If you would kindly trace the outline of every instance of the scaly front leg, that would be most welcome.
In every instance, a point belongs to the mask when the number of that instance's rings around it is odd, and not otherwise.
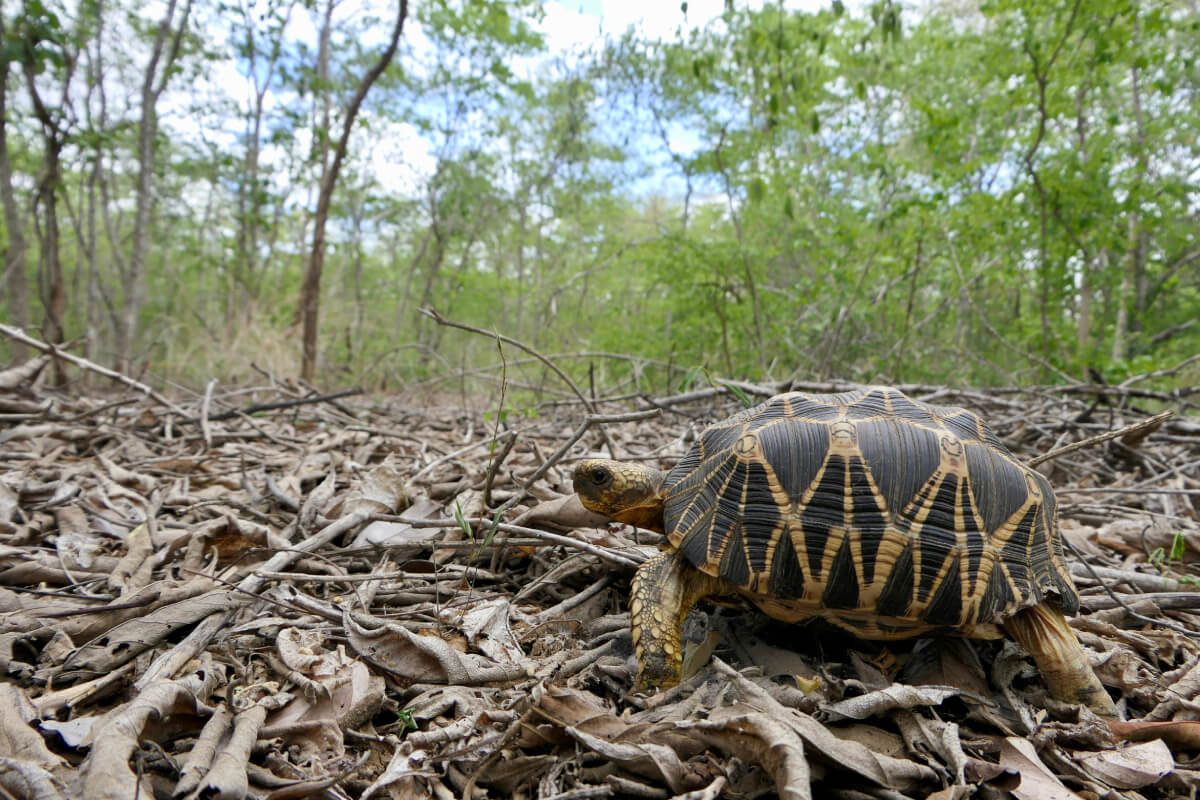
[[[663,552],[644,563],[637,571],[633,579],[630,604],[632,635],[640,670],[633,688],[640,693],[677,686],[681,678],[683,650],[681,635],[682,623],[693,605],[702,597],[723,592],[723,582],[697,570],[680,553]]]

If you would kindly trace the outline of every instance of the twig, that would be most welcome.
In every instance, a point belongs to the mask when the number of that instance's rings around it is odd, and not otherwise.
[[[577,549],[590,553],[618,566],[636,568],[646,559],[639,554],[625,554],[583,541],[537,529],[505,523],[498,523],[494,526],[499,531],[518,534]],[[415,520],[393,515],[384,515],[373,515],[372,519],[389,522],[399,522],[415,528],[459,528],[459,522],[455,520]],[[492,526],[492,520],[473,517],[465,519],[471,526]]]
[[[642,411],[619,414],[592,414],[587,416],[584,421],[575,431],[572,436],[551,455],[532,475],[527,478],[522,489],[522,494],[526,491],[565,455],[570,448],[581,439],[588,429],[594,425],[609,423],[635,421],[660,415],[662,410],[656,408]]]
[[[104,376],[130,387],[148,396],[178,415],[187,419],[189,414],[163,395],[147,385],[125,375],[64,351],[53,344],[46,343],[28,336],[24,331],[16,327],[0,324],[0,332],[15,340],[82,368]]]
[[[1159,377],[1171,376],[1177,373],[1190,364],[1200,360],[1200,354],[1195,354],[1185,359],[1173,367],[1133,376],[1120,383],[1118,387],[1123,389],[1128,387],[1135,383]],[[1194,323],[1195,319],[1190,322]]]
[[[199,420],[202,436],[205,443],[205,449],[211,449],[212,445],[212,435],[210,426],[209,413],[213,392],[218,380],[214,378],[207,383],[201,406]]]
[[[1063,543],[1076,557],[1078,561],[1097,582],[1113,602],[1113,607],[1120,606],[1130,616],[1140,622],[1169,629],[1193,638],[1200,637],[1200,632],[1189,628],[1160,619],[1155,619],[1141,614],[1133,610],[1127,602],[1115,593],[1107,583],[1097,574],[1096,569],[1069,541],[1064,538]],[[1139,600],[1154,597],[1153,593],[1133,596],[1135,600]],[[1097,598],[1088,598],[1092,600]]]
[[[432,319],[438,324],[455,328],[480,335],[491,337],[519,348],[538,359],[560,378],[582,402],[587,410],[591,413],[597,413],[592,401],[588,399],[570,377],[552,361],[533,348],[515,339],[495,332],[491,332],[472,326],[447,319],[431,307],[421,308],[419,312]],[[615,458],[619,457],[612,442],[602,428],[602,433],[611,455]]]
[[[1143,433],[1147,434],[1157,429],[1166,420],[1173,415],[1174,411],[1168,410],[1149,418],[1130,425],[1076,442],[1072,444],[1057,448],[1027,461],[1029,467],[1034,467],[1045,462],[1073,452],[1123,436],[1138,433]]]
[[[277,410],[331,401],[345,397],[362,394],[364,390],[359,387],[358,387],[327,395],[312,396],[291,400],[250,405],[242,409],[236,409],[207,417],[211,421],[221,421],[236,418],[242,415],[248,415],[263,411]],[[196,424],[201,423],[201,418],[189,418],[182,421]]]

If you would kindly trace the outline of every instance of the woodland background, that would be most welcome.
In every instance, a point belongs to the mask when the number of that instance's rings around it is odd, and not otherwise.
[[[1200,350],[1200,12],[1194,0],[824,2],[815,10],[733,3],[699,28],[682,3],[675,38],[615,30],[571,51],[551,50],[540,27],[547,9],[539,2],[435,1],[395,7],[338,0],[6,0],[3,7],[0,154],[4,320],[158,385],[249,378],[253,368],[379,388],[438,387],[448,374],[491,380],[526,369],[486,338],[462,335],[420,314],[423,308],[525,341],[597,383],[676,388],[705,371],[737,378],[1005,384],[1121,379],[1171,367]],[[313,311],[311,362],[301,364],[304,309]],[[27,352],[4,339],[0,361],[17,362]],[[1165,387],[1196,382],[1186,371],[1162,378]]]

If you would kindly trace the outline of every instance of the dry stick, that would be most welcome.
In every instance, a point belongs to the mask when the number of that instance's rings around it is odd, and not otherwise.
[[[591,426],[599,424],[634,421],[659,416],[662,411],[657,408],[646,410],[620,414],[590,414],[566,442],[562,445],[526,480],[522,490],[522,495],[540,478],[563,457],[572,446],[583,437],[586,432]]]
[[[502,532],[519,534],[588,552],[618,566],[634,568],[638,567],[646,558],[640,554],[624,554],[583,541],[537,529],[505,523],[497,523],[494,527]],[[397,515],[372,515],[371,519],[389,522],[399,522],[415,528],[460,528],[459,522],[455,520],[421,520],[405,519]],[[464,520],[471,525],[492,526],[492,521],[487,519],[472,517]]]
[[[210,421],[218,421],[232,419],[262,411],[278,410],[301,406],[333,401],[344,397],[362,394],[364,390],[360,386],[327,395],[315,395],[292,400],[250,405],[242,409],[236,409],[211,416]],[[196,423],[199,419],[189,419],[185,421]]]
[[[1045,462],[1073,452],[1129,434],[1145,432],[1152,432],[1161,426],[1164,421],[1174,415],[1174,411],[1168,410],[1149,418],[1118,429],[1094,436],[1050,451],[1034,458],[1027,462],[1030,467],[1035,467]]]
[[[22,329],[0,323],[0,332],[22,343],[78,366],[117,381],[143,393],[182,417],[189,417],[186,412],[166,397],[147,385],[116,371],[101,366],[93,362],[66,352],[54,345],[46,343],[28,336]]]
[[[492,487],[495,475],[501,464],[507,457],[516,441],[515,433],[510,436],[500,452],[496,453],[499,431],[504,415],[504,404],[508,385],[507,364],[501,342],[497,333],[496,346],[504,367],[501,377],[500,395],[491,440],[491,449],[494,456],[486,473],[483,491],[483,503],[485,508],[490,505]]]
[[[1078,561],[1112,600],[1116,606],[1123,608],[1130,617],[1140,622],[1172,630],[1192,638],[1200,638],[1200,632],[1165,620],[1152,618],[1136,612],[1125,600],[1121,599],[1099,575],[1096,570],[1076,548],[1068,540],[1063,539],[1064,545],[1074,554]]]
[[[201,405],[199,421],[200,427],[206,450],[211,449],[212,445],[212,436],[209,417],[208,418],[213,392],[218,380],[214,377],[207,384]]]
[[[1190,364],[1200,360],[1200,354],[1195,354],[1185,359],[1173,367],[1142,374],[1132,376],[1121,383],[1118,388],[1126,388],[1135,383],[1159,377],[1171,376],[1177,373]]]
[[[642,396],[645,401],[659,408],[682,404],[723,394],[734,394],[730,387],[735,387],[748,394],[752,394],[763,397],[770,397],[783,390],[784,385],[765,386],[749,382],[729,380],[719,380],[717,386],[661,398],[651,398]],[[839,388],[831,388],[830,391],[844,391],[848,388],[858,386],[858,384],[844,384]]]
[[[1200,592],[1184,591],[1180,592],[1149,592],[1134,594],[1113,595],[1109,598],[1094,596],[1080,598],[1082,603],[1092,610],[1106,610],[1120,606],[1128,609],[1127,602],[1149,600],[1164,610],[1188,610],[1200,608]],[[1200,636],[1200,632],[1193,632],[1193,636]]]

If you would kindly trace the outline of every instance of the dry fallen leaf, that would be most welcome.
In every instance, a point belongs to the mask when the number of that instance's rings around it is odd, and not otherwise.
[[[1076,758],[1086,771],[1099,780],[1111,786],[1122,789],[1137,789],[1159,781],[1173,769],[1176,763],[1170,749],[1163,740],[1154,740],[1112,750],[1076,753]]]
[[[1031,742],[1015,737],[1008,737],[1002,743],[1000,755],[1000,765],[1019,774],[1021,779],[1019,785],[1011,789],[1013,796],[1020,800],[1084,800],[1079,795],[1071,791],[1043,764]]]

